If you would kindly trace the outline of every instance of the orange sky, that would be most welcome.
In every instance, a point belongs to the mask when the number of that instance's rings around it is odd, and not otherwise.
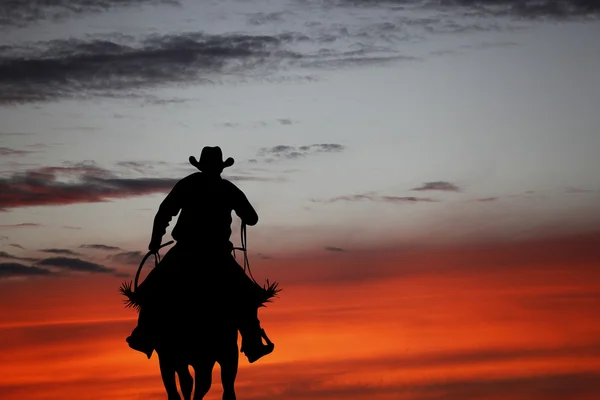
[[[280,299],[259,312],[263,325],[277,346],[274,353],[251,365],[242,356],[237,384],[238,399],[348,399],[403,400],[471,399],[500,400],[599,399],[600,386],[600,234],[593,234],[525,242],[367,252],[337,252],[326,255],[251,260],[255,277],[279,280],[284,289]],[[48,277],[0,281],[0,398],[4,400],[41,399],[165,399],[155,354],[151,360],[128,348],[124,340],[134,326],[136,313],[123,307],[117,289],[122,279],[104,276],[84,275],[77,277]],[[220,398],[221,390],[216,368],[209,399]]]

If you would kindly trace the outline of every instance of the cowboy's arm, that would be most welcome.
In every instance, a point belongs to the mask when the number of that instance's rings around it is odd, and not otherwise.
[[[234,185],[231,186],[234,188],[234,211],[246,225],[253,226],[258,222],[258,216],[255,210],[249,201],[244,193],[238,188]]]
[[[159,207],[157,214],[155,216],[153,226],[153,230],[149,247],[149,251],[157,251],[161,244],[162,237],[165,233],[168,226],[172,218],[178,214],[182,207],[183,193],[183,182],[179,181],[163,201]]]

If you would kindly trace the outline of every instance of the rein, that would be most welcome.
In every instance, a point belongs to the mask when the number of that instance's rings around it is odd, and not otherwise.
[[[252,281],[258,285],[258,284],[254,278],[251,271],[247,253],[247,239],[246,224],[242,222],[241,226],[241,230],[240,234],[241,238],[241,247],[233,247],[233,254],[235,259],[235,250],[241,250],[244,254],[243,264],[244,272],[248,274]],[[135,277],[134,284],[134,291],[136,291],[138,287],[138,283],[140,274],[143,267],[145,263],[150,256],[154,255],[155,261],[155,267],[159,264],[160,260],[160,256],[157,251],[155,252],[149,251],[144,257],[141,262],[139,266]],[[175,242],[172,240],[159,246],[158,250]]]

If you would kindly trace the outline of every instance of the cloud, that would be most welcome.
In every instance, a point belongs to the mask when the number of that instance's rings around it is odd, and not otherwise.
[[[33,151],[21,150],[12,149],[4,147],[0,147],[0,156],[22,156],[28,154],[33,153]]]
[[[0,240],[8,240],[9,238],[8,236],[2,235],[1,237],[0,235]]]
[[[25,249],[24,247],[18,244],[14,243],[7,244],[9,245],[9,246],[21,249]]]
[[[461,188],[451,183],[443,181],[436,181],[434,182],[426,182],[421,186],[411,189],[415,191],[448,191],[459,192]]]
[[[341,152],[345,150],[345,146],[338,144],[311,144],[313,145],[298,146],[300,147],[285,145],[278,145],[270,147],[261,148],[258,152],[257,157],[264,157],[264,161],[269,162],[277,161],[283,159],[297,159],[316,154],[327,153]]]
[[[141,261],[145,254],[140,251],[126,251],[110,256],[111,260],[115,262],[134,265],[138,265]]]
[[[89,163],[81,163],[60,167],[48,167],[16,173],[9,177],[0,179],[0,208],[11,208],[46,205],[64,205],[76,203],[99,202],[115,199],[126,198],[170,191],[178,179],[166,178],[125,178],[116,176],[111,172]]]
[[[325,200],[312,199],[311,202],[322,202],[327,203],[343,201],[349,202],[364,201],[372,201],[394,203],[398,204],[403,203],[431,202],[437,202],[437,200],[429,198],[422,197],[404,196],[382,196],[371,193],[364,194],[358,194],[354,195],[340,196]]]
[[[32,262],[38,261],[40,259],[36,258],[24,257],[19,256],[15,256],[3,251],[0,251],[0,258],[16,260]]]
[[[130,169],[143,174],[149,172],[153,172],[156,166],[164,166],[169,163],[162,161],[121,161],[116,163],[117,165],[124,168]]]
[[[18,224],[4,225],[0,225],[0,229],[20,228],[25,227],[37,227],[42,225],[35,223],[20,223]],[[2,188],[2,178],[0,178],[0,188]],[[3,196],[4,195],[0,194],[0,203]]]
[[[131,38],[118,35],[110,39],[100,38],[89,40],[69,39],[35,43],[18,47],[5,46],[0,48],[0,103],[19,103],[54,99],[58,97],[79,98],[92,96],[135,95],[139,90],[167,84],[186,82],[204,83],[224,75],[242,76],[248,71],[263,67],[267,68],[298,56],[281,48],[285,43],[295,40],[294,35],[286,34],[270,36],[235,34],[213,35],[196,32],[168,35],[153,35],[136,42]]]
[[[80,230],[81,228],[82,227],[68,226],[64,226],[61,228],[65,229],[74,230]]]
[[[84,248],[101,250],[112,251],[121,250],[121,248],[120,247],[107,245],[101,244],[84,244],[80,246],[80,248]]]
[[[485,197],[487,198],[482,198],[476,199],[476,201],[481,202],[488,202],[497,201],[498,199],[498,197]]]
[[[333,252],[344,252],[344,249],[338,247],[328,246],[323,248],[325,249],[325,250]]]
[[[53,273],[46,269],[33,266],[28,266],[21,264],[20,263],[8,263],[0,263],[0,279],[13,277],[24,276],[47,275],[52,275]]]
[[[82,272],[99,273],[113,273],[114,270],[98,264],[82,260],[77,258],[57,257],[53,257],[40,260],[37,265],[40,265],[54,267],[65,270]]]
[[[136,5],[149,4],[180,4],[175,0],[53,0],[49,1],[29,0],[20,0],[18,1],[4,1],[0,2],[0,26],[12,26],[23,27],[40,20],[61,21],[74,16],[89,13],[105,12],[117,8]]]
[[[81,254],[74,251],[67,249],[50,248],[46,249],[42,249],[38,251],[43,252],[55,254],[59,254],[75,256],[81,255]]]
[[[476,9],[479,13],[497,16],[515,16],[531,18],[548,17],[564,18],[577,16],[596,15],[600,12],[600,3],[595,0],[499,0],[449,0],[444,2],[444,6],[453,6],[466,7]]]

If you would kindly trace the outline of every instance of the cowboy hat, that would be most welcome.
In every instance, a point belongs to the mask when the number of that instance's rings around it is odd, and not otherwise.
[[[189,162],[195,167],[201,171],[209,169],[223,169],[229,167],[234,164],[234,159],[230,157],[223,161],[223,156],[221,148],[218,146],[210,147],[212,146],[205,146],[202,150],[198,162],[194,156],[189,156]]]

